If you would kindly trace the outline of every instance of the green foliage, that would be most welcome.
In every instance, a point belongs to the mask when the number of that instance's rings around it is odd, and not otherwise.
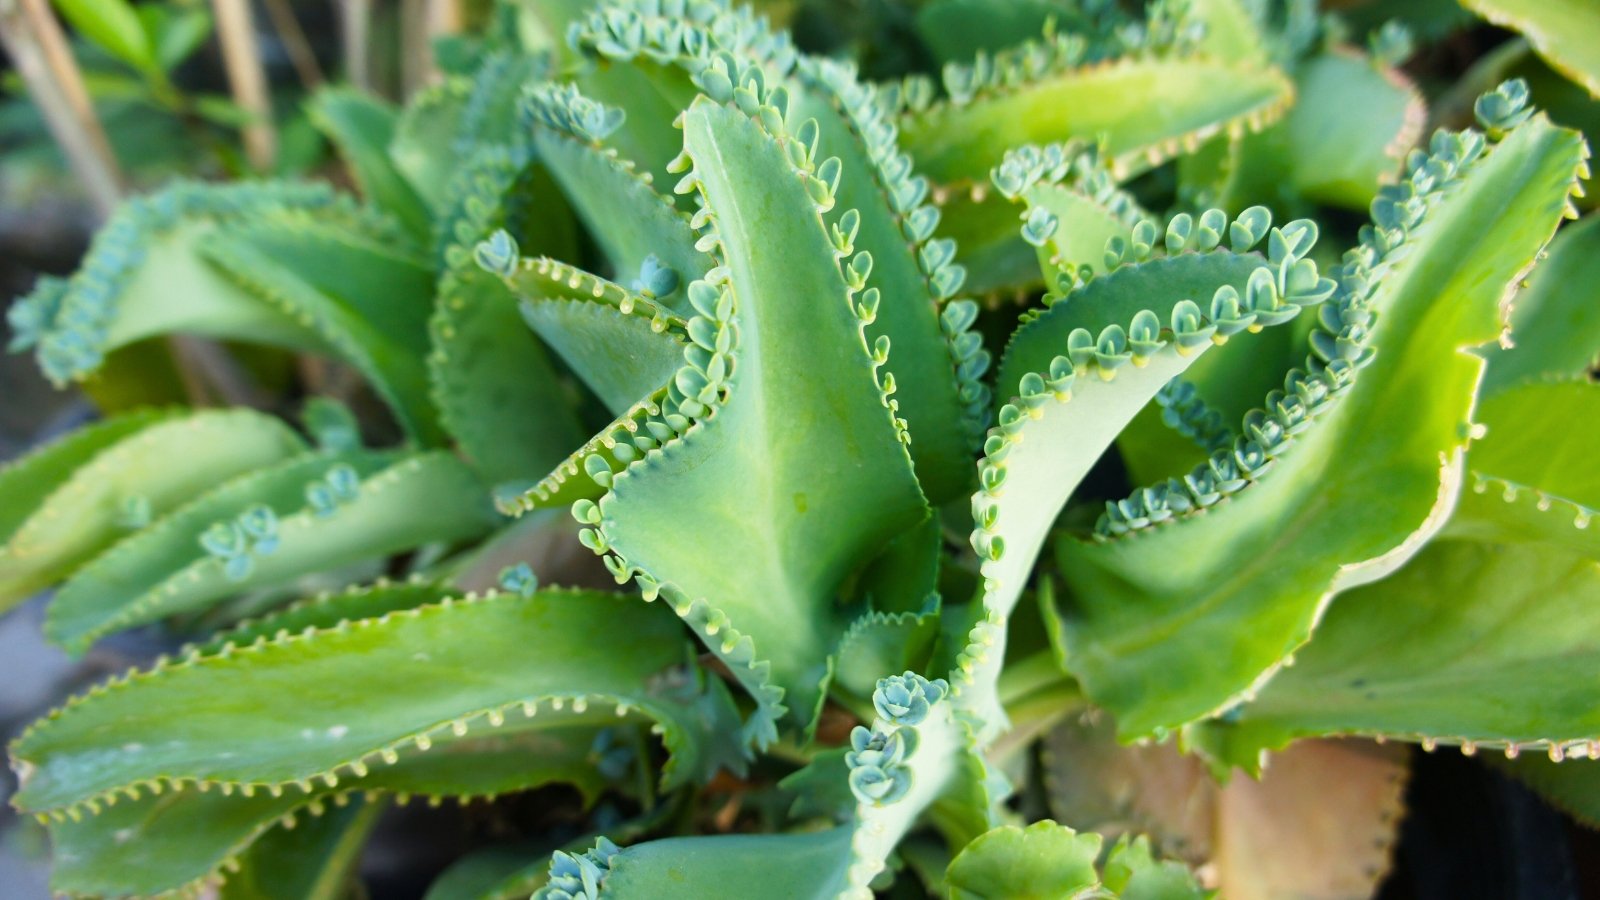
[[[1205,887],[1266,892],[1361,862],[1357,893],[1403,767],[1313,740],[1277,757],[1277,781],[1211,784],[1305,738],[1363,738],[1529,752],[1510,768],[1567,807],[1592,816],[1597,788],[1563,759],[1600,755],[1590,679],[1600,641],[1592,219],[1559,230],[1588,163],[1582,138],[1531,106],[1527,84],[1480,85],[1476,129],[1441,130],[1414,147],[1427,108],[1395,68],[1426,28],[1357,34],[1305,3],[1159,0],[1138,16],[1106,0],[891,4],[818,32],[819,3],[767,4],[821,51],[819,33],[862,50],[857,61],[800,50],[789,33],[721,0],[506,5],[481,37],[453,40],[445,78],[401,107],[331,87],[308,104],[360,199],[297,182],[179,183],[129,202],[96,238],[79,272],[44,280],[8,310],[15,350],[61,385],[122,380],[113,354],[168,334],[264,345],[276,365],[309,358],[274,410],[305,407],[305,435],[267,410],[181,408],[127,411],[57,440],[0,470],[0,603],[53,588],[45,636],[74,654],[135,626],[168,630],[187,643],[164,659],[90,689],[31,726],[12,746],[14,805],[49,828],[56,891],[85,896],[337,897],[351,889],[353,860],[389,799],[489,801],[554,785],[533,804],[498,801],[496,824],[535,849],[484,851],[436,886],[436,896],[538,894],[538,898],[1206,897]],[[1366,793],[1331,807],[1362,846],[1272,853],[1284,806],[1310,821],[1303,775],[1324,762],[1358,769]],[[84,30],[134,64],[179,58],[180,25]],[[1169,841],[1188,798],[1219,806],[1202,849]],[[905,61],[897,81],[864,80],[857,66]]]
[[[1600,37],[1600,11],[1582,0],[1463,0],[1463,5],[1497,25],[1515,30],[1525,35],[1542,56],[1560,71],[1587,89],[1592,97],[1600,98],[1600,46],[1595,43]]]

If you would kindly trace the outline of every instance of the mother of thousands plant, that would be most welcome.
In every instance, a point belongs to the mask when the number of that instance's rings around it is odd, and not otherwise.
[[[563,782],[593,814],[471,891],[442,882],[430,896],[809,898],[942,895],[957,898],[1362,896],[1382,873],[1405,761],[1361,737],[1503,751],[1504,766],[1579,813],[1599,814],[1600,664],[1600,495],[1596,220],[1557,229],[1587,172],[1585,141],[1532,110],[1525,85],[1510,81],[1477,101],[1478,129],[1420,131],[1427,109],[1394,63],[1392,30],[1368,58],[1302,3],[1152,2],[1142,19],[1087,1],[1020,24],[976,0],[930,0],[915,15],[943,77],[867,82],[850,63],[803,52],[757,13],[714,0],[612,0],[507,8],[446,80],[400,110],[344,89],[320,94],[312,112],[345,156],[362,199],[309,183],[178,184],[124,206],[70,279],[45,279],[9,312],[16,340],[57,384],[94,380],[136,341],[180,331],[317,355],[360,377],[387,417],[312,399],[298,427],[257,409],[138,408],[76,431],[0,471],[0,598],[11,604],[52,586],[45,633],[73,654],[127,628],[176,622],[191,641],[181,652],[76,696],[15,739],[16,807],[48,825],[57,891],[77,896],[339,897],[368,828],[388,798],[488,798]],[[1351,786],[1331,808],[1351,846],[1296,844],[1296,795],[1332,778]],[[1368,211],[1368,223],[1338,232],[1302,216],[1320,204]],[[595,559],[562,553],[572,535]]]

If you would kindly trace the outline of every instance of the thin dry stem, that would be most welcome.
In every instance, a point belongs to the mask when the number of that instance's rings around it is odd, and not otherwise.
[[[264,6],[273,27],[282,41],[298,79],[307,90],[314,90],[324,83],[325,77],[304,32],[288,0],[263,0]]]
[[[356,88],[366,91],[373,90],[369,48],[371,36],[372,0],[336,0],[340,21],[340,34],[346,79]]]
[[[212,0],[224,61],[235,103],[252,116],[252,121],[240,130],[247,156],[257,171],[270,171],[276,161],[277,135],[272,119],[270,93],[256,40],[247,0]]]
[[[119,167],[96,115],[58,21],[43,0],[22,0],[14,4],[0,2],[0,41],[45,118],[48,126],[88,193],[95,210],[102,219],[110,214],[123,193],[123,182]]]

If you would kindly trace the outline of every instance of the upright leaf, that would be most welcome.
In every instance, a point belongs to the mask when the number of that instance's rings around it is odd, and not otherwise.
[[[648,597],[661,589],[713,650],[731,659],[763,704],[751,736],[764,745],[782,705],[801,727],[815,720],[832,653],[847,621],[833,600],[840,584],[893,536],[927,515],[898,426],[890,409],[853,299],[871,262],[841,260],[852,250],[847,236],[830,236],[821,219],[830,187],[799,141],[785,133],[776,108],[760,105],[757,119],[702,97],[685,113],[685,154],[694,167],[684,183],[698,191],[708,211],[705,243],[720,260],[718,282],[696,282],[688,287],[698,316],[687,327],[692,339],[674,383],[676,416],[665,414],[637,460],[611,478],[610,491],[596,506],[579,504],[574,515],[597,528],[586,539],[622,579],[639,572]]]
[[[1430,156],[1414,155],[1408,180],[1373,201],[1377,223],[1347,257],[1338,294],[1323,309],[1306,370],[1291,371],[1282,390],[1269,394],[1263,411],[1248,415],[1233,455],[1222,454],[1194,472],[1228,501],[1179,511],[1145,494],[1109,507],[1093,538],[1064,534],[1056,546],[1073,597],[1066,616],[1072,666],[1091,698],[1115,712],[1125,736],[1148,734],[1230,708],[1253,693],[1308,636],[1335,593],[1392,572],[1441,526],[1458,493],[1482,360],[1469,351],[1500,335],[1507,291],[1531,264],[1558,224],[1586,152],[1579,137],[1535,117],[1486,153],[1477,134],[1435,136]]]

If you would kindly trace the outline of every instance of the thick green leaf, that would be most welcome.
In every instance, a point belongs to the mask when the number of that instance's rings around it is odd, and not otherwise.
[[[620,468],[640,454],[637,442],[656,440],[647,425],[664,411],[668,398],[669,386],[663,385],[621,414],[603,429],[581,445],[532,486],[509,497],[497,497],[497,505],[506,514],[517,514],[531,510],[571,505],[581,499],[596,500],[608,490],[596,478]],[[590,458],[599,458],[605,464],[592,473],[585,468]]]
[[[1209,55],[1223,59],[1259,61],[1267,58],[1269,49],[1259,21],[1252,13],[1253,6],[1246,0],[1190,0],[1188,15],[1192,20],[1204,24],[1203,33],[1197,39],[1197,49]]]
[[[1125,366],[1113,373],[1087,364],[1081,374],[1066,366],[1071,380],[1063,390],[1043,396],[1045,402],[1025,412],[1018,400],[1001,411],[1000,424],[992,432],[980,470],[985,487],[973,498],[974,546],[982,563],[981,621],[974,627],[958,672],[951,674],[957,703],[976,717],[986,738],[1005,730],[1006,718],[997,694],[998,680],[1005,653],[1006,627],[1055,519],[1089,471],[1127,423],[1167,382],[1181,374],[1196,354],[1181,354],[1170,343],[1151,356],[1142,367]],[[1065,338],[1060,334],[1057,353],[1065,359]],[[1047,364],[1043,372],[1062,372],[1063,366]]]
[[[1587,89],[1591,96],[1600,99],[1600,10],[1587,0],[1461,0],[1462,4],[1495,24],[1522,33],[1552,66]]]
[[[204,609],[219,600],[255,589],[286,584],[301,576],[388,555],[435,542],[447,543],[483,535],[497,522],[486,489],[463,463],[444,451],[405,457],[367,453],[338,456],[315,455],[225,485],[108,552],[66,586],[49,609],[45,628],[51,639],[78,653],[107,633],[153,622],[170,615]],[[261,505],[274,511],[272,543],[265,553],[254,543],[240,554],[245,563],[207,553],[200,538],[213,524],[240,521]],[[343,467],[361,481],[333,503],[318,505],[309,497],[318,480],[335,478]]]
[[[540,55],[503,50],[487,53],[470,78],[456,77],[418,94],[400,115],[388,152],[397,167],[407,175],[413,188],[437,214],[451,204],[451,187],[464,162],[472,160],[483,146],[517,146],[524,139],[518,110],[524,85],[548,71],[548,60]]]
[[[1025,143],[1042,144],[1076,138],[1105,141],[1113,171],[1136,171],[1177,154],[1179,150],[1219,133],[1239,133],[1277,118],[1293,97],[1291,82],[1277,70],[1198,58],[1128,59],[1081,67],[1065,66],[1035,79],[1024,77],[1015,86],[999,62],[994,77],[1005,89],[982,87],[972,97],[908,112],[901,122],[906,144],[921,169],[939,184],[982,180],[1004,151]]]
[[[145,15],[147,10],[161,10],[158,27],[150,31],[155,41],[155,53],[162,69],[170,73],[190,57],[209,40],[213,32],[213,19],[208,10],[196,8],[178,10],[150,5],[139,6],[140,15]]]
[[[203,791],[189,786],[125,797],[89,816],[50,823],[55,852],[54,888],[68,893],[117,896],[146,896],[219,879],[229,870],[221,897],[317,898],[342,896],[314,892],[343,884],[319,885],[312,881],[320,874],[339,882],[338,857],[359,852],[364,835],[355,833],[351,845],[320,848],[335,868],[321,870],[314,863],[319,848],[304,836],[348,823],[348,816],[364,808],[375,812],[383,806],[378,796],[486,797],[557,782],[575,785],[591,803],[606,784],[591,753],[597,735],[609,722],[633,726],[606,710],[578,716],[545,712],[539,719],[486,734],[443,735],[427,753],[404,756],[393,765],[376,767],[363,776],[341,777],[335,787],[319,782],[308,790]],[[296,859],[274,858],[295,851]]]
[[[851,828],[843,827],[810,833],[703,836],[665,839],[638,844],[613,857],[604,884],[605,897],[617,900],[653,900],[664,897],[664,885],[675,895],[710,900],[737,900],[754,896],[770,896],[780,885],[784,900],[826,900],[836,897],[850,858]]]
[[[450,187],[461,175],[464,152],[470,162],[473,155],[469,136],[463,135],[463,114],[473,88],[471,80],[457,76],[418,91],[400,113],[388,151],[396,167],[404,173],[415,191],[436,215],[450,206]]]
[[[1107,243],[1112,237],[1124,236],[1140,219],[1138,206],[1131,205],[1115,211],[1103,199],[1091,195],[1076,185],[1057,183],[1046,183],[1033,186],[1022,194],[1026,207],[1020,218],[1025,222],[1034,209],[1039,209],[1057,218],[1054,234],[1036,250],[1047,285],[1053,287],[1051,273],[1077,273],[1083,265],[1096,274],[1106,274],[1105,251]]]
[[[678,210],[671,196],[657,193],[653,176],[637,171],[633,162],[600,143],[600,137],[581,136],[572,131],[573,107],[592,102],[585,98],[549,90],[536,94],[534,141],[542,163],[551,171],[577,215],[583,221],[609,261],[616,279],[625,284],[638,277],[648,258],[655,257],[658,265],[673,270],[681,286],[702,277],[712,264],[710,258],[694,247],[696,238],[687,215]],[[662,294],[659,298],[681,313],[688,308],[682,290]]]
[[[1072,13],[1068,6],[1055,0],[1015,0],[1000,5],[980,0],[930,0],[917,10],[915,19],[916,31],[939,62],[967,61],[980,52],[997,52],[1039,36],[1047,23]]]
[[[1600,738],[1600,719],[1589,680],[1572,676],[1600,664],[1600,623],[1593,613],[1600,586],[1600,565],[1557,548],[1440,540],[1391,577],[1337,597],[1312,641],[1295,653],[1295,662],[1263,687],[1257,697],[1196,728],[1195,741],[1223,762],[1256,771],[1261,750],[1282,747],[1297,737],[1350,734],[1456,744],[1526,749],[1567,746]]]
[[[1550,245],[1548,258],[1533,272],[1528,288],[1517,295],[1512,313],[1511,348],[1492,351],[1483,389],[1485,397],[1516,383],[1547,377],[1579,378],[1600,363],[1600,309],[1595,286],[1600,283],[1600,215],[1592,215],[1561,230]]]
[[[1100,880],[1095,864],[1103,840],[1096,834],[1077,834],[1072,829],[1046,819],[1023,828],[1006,826],[992,830],[966,846],[952,861],[945,875],[951,900],[1046,900],[1074,896],[1099,884]]]
[[[862,572],[854,593],[866,601],[873,610],[888,613],[925,613],[939,603],[939,576],[943,566],[944,538],[941,517],[931,516],[918,528],[905,532],[892,541],[881,555]],[[904,670],[908,666],[887,667],[881,671]]]
[[[546,257],[523,261],[506,283],[521,299],[522,318],[614,414],[621,414],[667,382],[680,366],[685,342],[684,321],[653,298],[639,295],[614,283]]]
[[[79,428],[8,463],[0,471],[0,547],[4,545],[39,507],[80,468],[90,463],[95,456],[126,438],[156,423],[179,414],[175,410],[139,409]]]
[[[1594,466],[1594,448],[1600,437],[1600,384],[1587,381],[1536,381],[1507,388],[1483,400],[1475,417],[1488,429],[1484,438],[1473,443],[1468,462],[1472,481],[1445,533],[1454,536],[1504,543],[1548,542],[1600,561],[1600,527],[1590,528],[1591,520],[1600,516],[1600,467]]]
[[[1197,298],[1207,302],[1219,287],[1230,286],[1242,293],[1251,273],[1271,264],[1260,254],[1239,254],[1221,249],[1203,253],[1183,253],[1124,267],[1095,278],[1043,310],[1026,316],[1009,340],[996,385],[1001,396],[1016,397],[1021,378],[1028,373],[1047,373],[1052,359],[1064,353],[1067,336],[1078,327],[1097,337],[1108,325],[1127,327],[1143,309],[1167,314],[1182,300]]]
[[[888,367],[897,382],[896,402],[913,440],[909,445],[919,482],[936,505],[970,489],[973,449],[989,421],[980,380],[988,355],[958,358],[956,348],[964,333],[941,321],[940,311],[961,287],[965,271],[951,261],[956,247],[934,234],[938,210],[924,202],[925,186],[896,142],[896,132],[876,89],[857,80],[852,68],[829,61],[807,59],[800,67],[801,90],[791,102],[789,117],[798,123],[812,117],[818,124],[817,158],[837,157],[842,164],[833,210],[824,220],[834,225],[854,210],[857,223],[855,249],[871,254],[872,267],[867,286],[880,292],[877,317],[869,329],[870,340],[884,334],[893,343]]]
[[[336,627],[341,622],[380,617],[388,613],[411,609],[440,601],[454,592],[446,585],[417,578],[402,582],[380,581],[376,583],[323,594],[296,602],[284,608],[256,618],[244,620],[189,649],[204,655],[214,655],[225,645],[244,647],[262,639],[271,640],[283,633],[296,634],[309,628],[318,630]]]
[[[295,820],[295,827],[277,827],[258,840],[241,859],[239,871],[229,875],[218,894],[219,900],[275,900],[292,896],[305,900],[342,900],[353,885],[364,844],[384,809],[383,803],[360,798],[328,812]]]
[[[294,211],[312,212],[327,229],[347,229],[399,247],[407,244],[392,222],[371,216],[325,186],[276,182],[211,185],[181,181],[160,192],[125,202],[94,240],[80,270],[69,280],[42,278],[34,292],[7,311],[14,330],[13,351],[36,347],[41,370],[57,384],[84,380],[98,369],[107,353],[145,338],[170,333],[191,333],[275,345],[304,351],[327,352],[333,348],[313,327],[270,306],[207,263],[197,249],[207,238],[244,221],[256,226],[279,221]]]
[[[1206,351],[1245,324],[1210,322],[1190,298],[1237,293],[1253,271],[1269,265],[1259,256],[1214,248],[1192,253],[1185,238],[1174,240],[1169,256],[1120,265],[1055,299],[1049,307],[1024,319],[1009,343],[998,383],[1003,396],[1010,397],[988,439],[980,469],[981,490],[972,500],[973,546],[981,562],[983,585],[966,647],[951,678],[957,702],[975,720],[982,736],[992,738],[1006,727],[996,688],[1005,651],[1007,624],[1057,516],[1098,459],[1141,409]],[[1274,299],[1274,319],[1288,322],[1301,310],[1291,302]],[[1153,223],[1144,223],[1128,237],[1156,231]],[[1244,252],[1263,235],[1257,234],[1239,247]]]
[[[1307,638],[1333,594],[1392,572],[1439,528],[1455,500],[1482,361],[1468,351],[1498,337],[1507,290],[1529,267],[1560,219],[1584,153],[1580,138],[1537,118],[1518,128],[1443,191],[1426,199],[1426,211],[1392,258],[1378,253],[1370,287],[1348,282],[1324,313],[1371,309],[1377,319],[1342,352],[1356,353],[1368,339],[1376,353],[1360,372],[1345,371],[1346,385],[1300,418],[1315,417],[1298,437],[1277,436],[1271,463],[1224,502],[1104,540],[1065,535],[1056,547],[1073,595],[1066,617],[1072,665],[1090,698],[1114,711],[1125,736],[1143,735],[1230,707],[1253,691]]]
[[[1380,68],[1370,58],[1351,52],[1329,52],[1311,59],[1295,71],[1297,101],[1281,124],[1291,177],[1298,192],[1311,201],[1364,210],[1382,183],[1393,179],[1400,169],[1402,159],[1422,135],[1428,108],[1415,86],[1397,70]]]
[[[770,76],[786,78],[794,66],[795,52],[787,32],[775,31],[750,5],[696,1],[691,15],[668,15],[659,4],[626,1],[599,5],[572,25],[566,39],[571,46],[590,60],[576,75],[584,94],[626,112],[621,126],[607,140],[658,184],[671,184],[669,164],[683,149],[683,139],[674,122],[700,92],[690,76],[699,72],[712,52],[725,51],[738,63],[759,65]],[[694,210],[686,196],[679,207]]]
[[[1148,841],[1142,837],[1131,842],[1126,835],[1112,849],[1104,865],[1103,874],[1106,887],[1117,891],[1121,900],[1210,900],[1215,892],[1202,890],[1193,874],[1180,863],[1156,860],[1150,850]]]
[[[997,298],[1014,299],[1019,303],[1027,299],[1025,287],[1036,285],[1042,280],[1037,251],[1020,238],[1017,211],[1015,207],[990,193],[985,185],[982,190],[933,190],[932,195],[941,212],[941,233],[955,241],[958,248],[958,259],[968,272],[966,287],[971,293]],[[982,199],[972,199],[975,192]]]
[[[429,235],[432,224],[429,208],[389,155],[389,148],[394,139],[398,114],[396,109],[383,101],[354,89],[339,87],[322,89],[309,100],[307,108],[311,120],[337,147],[361,192],[369,201],[399,219],[419,240]]]
[[[429,396],[425,358],[428,350],[428,318],[433,305],[434,274],[418,254],[372,235],[299,216],[281,221],[240,223],[203,237],[199,252],[265,305],[309,326],[369,381],[410,436],[426,444],[438,443],[442,436]]]
[[[472,250],[496,228],[505,228],[520,245],[532,252],[572,255],[571,220],[547,174],[518,154],[491,146],[475,157],[453,182],[449,210],[441,216],[439,243],[443,270],[429,330],[432,348],[427,358],[432,397],[442,423],[474,465],[494,484],[537,478],[583,440],[584,431],[543,347],[521,322],[514,297],[501,280],[478,267]]]
[[[871,729],[859,728],[852,734],[853,751],[843,755],[825,752],[809,769],[785,782],[794,786],[821,779],[848,781],[855,805],[845,825],[824,831],[772,834],[704,836],[651,841],[620,850],[604,841],[582,856],[605,898],[652,900],[670,883],[672,895],[720,900],[772,895],[778,884],[781,897],[803,900],[870,900],[874,893],[867,886],[885,872],[890,854],[926,810],[938,815],[942,803],[971,801],[969,789],[982,783],[985,773],[970,743],[970,734],[954,717],[941,682],[930,683],[910,672],[881,680],[873,702],[879,714]],[[553,860],[550,885],[534,896],[540,900],[556,900],[577,881],[573,855],[560,853]],[[975,830],[960,811],[941,823],[964,842],[992,825],[980,807]],[[911,705],[895,707],[885,693],[885,688],[909,688],[913,693],[896,695]],[[888,790],[869,795],[863,785],[891,785]]]
[[[931,611],[925,614],[868,612],[851,625],[840,641],[833,677],[834,688],[859,698],[869,698],[882,672],[925,670],[939,634],[937,613]]]
[[[69,439],[56,462],[75,464],[70,476],[50,484],[46,464],[53,468],[52,453],[22,461],[18,470],[49,491],[40,499],[32,498],[33,491],[17,497],[26,516],[14,529],[0,553],[0,601],[15,602],[61,578],[108,547],[125,534],[170,511],[219,482],[281,461],[305,449],[302,440],[279,420],[250,410],[201,411],[179,417],[156,417],[138,429],[125,429],[119,419],[109,434],[92,429],[85,438]]]
[[[13,800],[27,811],[61,813],[136,788],[207,785],[233,788],[301,785],[309,793],[313,778],[336,786],[344,777],[375,777],[403,755],[432,746],[434,737],[525,728],[539,707],[627,706],[655,719],[665,728],[664,742],[675,755],[664,776],[670,784],[698,774],[716,748],[699,744],[704,720],[684,692],[694,681],[668,671],[687,659],[679,625],[669,611],[618,595],[547,589],[530,597],[495,595],[428,606],[176,663],[166,663],[79,697],[29,729],[11,748],[23,785]]]
[[[55,6],[70,23],[89,40],[118,59],[148,74],[160,72],[160,68],[148,34],[145,30],[135,7],[127,0],[53,0]]]
[[[613,547],[625,573],[637,568],[654,583],[669,586],[674,604],[716,652],[742,657],[736,666],[759,684],[765,718],[776,714],[781,698],[798,726],[813,722],[832,651],[847,622],[833,600],[842,581],[894,536],[927,516],[899,430],[887,405],[835,247],[807,190],[815,175],[794,169],[773,135],[739,111],[700,99],[685,113],[685,146],[696,167],[690,177],[705,199],[729,275],[717,307],[726,306],[737,335],[725,391],[702,421],[619,472],[599,507],[601,547]],[[758,719],[752,735],[764,744],[772,724]],[[770,681],[750,667],[753,659],[770,666]],[[699,282],[690,288],[718,297],[718,288]]]
[[[1490,758],[1489,762],[1494,767],[1508,773],[1531,788],[1551,804],[1592,828],[1600,828],[1600,762],[1591,750],[1589,758],[1573,758],[1559,763],[1544,755],[1522,756],[1515,759]]]

